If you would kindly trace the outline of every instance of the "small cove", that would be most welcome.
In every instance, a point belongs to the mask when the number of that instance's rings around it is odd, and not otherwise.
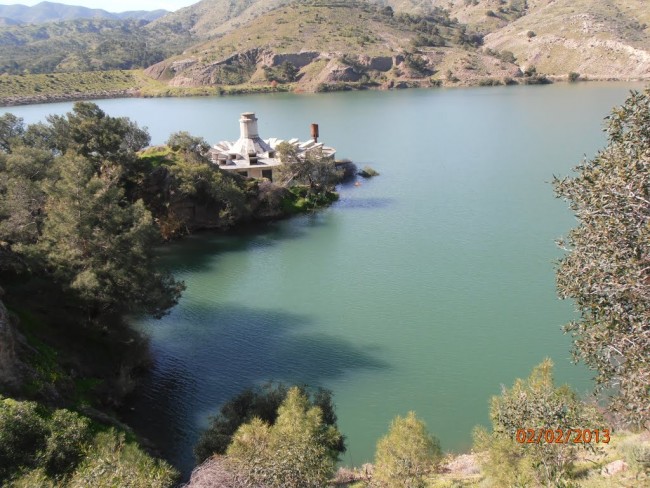
[[[239,112],[256,111],[262,137],[308,137],[310,122],[320,123],[322,141],[337,148],[338,156],[372,164],[382,175],[359,186],[342,185],[340,201],[324,211],[225,235],[200,234],[162,248],[162,264],[188,283],[182,302],[163,320],[138,320],[135,325],[150,336],[154,367],[144,384],[127,419],[160,447],[168,458],[186,471],[192,465],[192,444],[218,406],[246,386],[271,380],[312,384],[333,389],[340,426],[350,445],[343,463],[356,465],[371,460],[375,444],[394,416],[414,409],[441,440],[444,449],[459,451],[470,447],[472,426],[487,422],[489,398],[549,355],[556,361],[556,378],[585,393],[590,388],[589,373],[570,363],[570,339],[561,333],[561,326],[573,317],[572,305],[556,299],[552,261],[561,256],[553,242],[575,223],[565,204],[555,199],[549,182],[554,174],[564,175],[585,156],[590,157],[604,144],[603,119],[637,84],[593,84],[297,95],[272,95],[220,98],[102,100],[97,103],[111,115],[125,115],[150,128],[153,143],[162,143],[173,131],[186,130],[211,141],[237,138]],[[68,111],[71,103],[7,108],[32,123],[51,113]]]

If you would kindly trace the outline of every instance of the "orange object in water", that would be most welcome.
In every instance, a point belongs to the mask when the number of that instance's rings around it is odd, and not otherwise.
[[[361,183],[357,181],[358,182],[355,182],[354,186],[358,187],[361,186]]]

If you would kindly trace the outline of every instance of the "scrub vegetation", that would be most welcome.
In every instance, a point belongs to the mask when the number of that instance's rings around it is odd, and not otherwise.
[[[93,422],[88,418],[73,411],[63,409],[51,410],[33,402],[21,401],[0,397],[0,480],[2,486],[32,488],[36,486],[47,487],[108,487],[113,486],[156,487],[160,488],[172,486],[179,474],[164,461],[156,460],[144,453],[131,436],[106,426]]]

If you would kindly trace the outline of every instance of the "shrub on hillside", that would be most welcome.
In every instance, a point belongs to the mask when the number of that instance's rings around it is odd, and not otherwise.
[[[228,461],[238,475],[250,486],[266,486],[270,488],[320,488],[326,485],[333,475],[338,453],[331,447],[340,443],[341,435],[335,427],[325,423],[320,408],[312,406],[307,396],[301,392],[299,388],[293,387],[288,391],[285,399],[279,409],[276,421],[272,426],[258,418],[241,426],[234,435],[227,452]]]
[[[91,439],[90,423],[88,419],[68,410],[56,410],[48,421],[49,433],[46,443],[46,447],[41,456],[41,464],[50,476],[55,476],[68,473],[74,470],[83,457],[85,447]]]
[[[168,488],[174,485],[179,474],[169,465],[163,461],[154,459],[146,454],[133,442],[127,442],[124,433],[111,430],[97,434],[87,456],[72,476],[68,484],[68,488],[111,488],[118,487],[141,488]]]
[[[125,441],[124,434],[111,430],[97,434],[93,439],[91,433],[90,420],[74,412],[62,409],[51,412],[33,402],[23,402],[0,397],[0,485],[22,488],[65,486],[71,488],[106,488],[110,487],[155,488],[166,488],[172,486],[178,473],[163,461],[155,460],[140,450],[135,443]]]
[[[47,425],[39,413],[37,404],[33,402],[21,402],[8,398],[0,398],[0,483],[24,467],[29,468],[36,466],[39,458],[39,453],[46,447]]]
[[[434,468],[441,458],[441,451],[439,441],[429,434],[424,423],[416,417],[415,412],[409,412],[406,417],[397,416],[393,421],[388,434],[378,441],[376,451],[373,484],[381,487],[396,488],[417,488],[426,486],[425,478]]]
[[[246,389],[222,406],[218,414],[211,419],[210,426],[202,434],[194,450],[196,458],[199,464],[214,454],[225,454],[234,434],[240,426],[257,418],[268,424],[274,424],[278,417],[280,407],[285,400],[289,391],[287,385],[270,383],[263,386]],[[336,427],[337,418],[334,409],[331,392],[321,388],[311,392],[305,387],[299,387],[300,392],[307,397],[311,407],[318,407],[321,411],[323,423],[329,426]],[[338,454],[345,452],[344,438],[340,437],[329,448]]]
[[[483,468],[495,486],[511,486],[515,480],[522,486],[534,479],[539,484],[549,486],[564,485],[569,479],[569,474],[580,450],[595,450],[596,443],[546,442],[546,437],[540,438],[540,442],[524,442],[531,431],[535,437],[550,432],[555,436],[560,429],[564,435],[572,429],[602,429],[600,418],[595,409],[582,402],[568,386],[555,387],[552,375],[553,362],[547,359],[532,370],[530,377],[524,380],[518,378],[511,389],[502,388],[502,394],[492,398],[490,413],[492,433],[480,427],[475,430],[475,446],[478,450],[488,452],[483,460]]]

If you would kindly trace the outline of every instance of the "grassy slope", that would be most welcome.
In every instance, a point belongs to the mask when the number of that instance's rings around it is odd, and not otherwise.
[[[23,103],[25,101],[35,102],[42,101],[54,101],[69,98],[99,98],[110,96],[126,95],[128,91],[134,91],[146,85],[151,85],[155,82],[143,76],[141,71],[98,71],[79,73],[61,73],[18,75],[0,75],[0,104],[10,105]]]
[[[268,11],[279,6],[290,2],[292,0],[241,0],[237,1],[227,0],[202,0],[197,3],[174,12],[149,24],[146,29],[150,31],[183,29],[190,32],[195,40],[204,40],[218,36],[238,27]]]
[[[522,66],[536,66],[538,71],[554,75],[564,75],[572,71],[594,78],[650,78],[650,30],[647,26],[650,22],[650,11],[645,0],[538,0],[528,14],[486,37],[486,46],[500,50],[506,49],[513,52]],[[527,32],[534,31],[535,37],[529,38]]]
[[[237,52],[263,46],[279,53],[324,50],[345,53],[363,53],[370,56],[388,54],[407,44],[413,33],[399,26],[389,24],[387,18],[379,15],[373,10],[360,8],[349,3],[332,5],[299,5],[277,9],[218,40],[204,43],[187,50],[185,54],[201,56],[201,61],[208,62],[218,60]]]
[[[391,58],[419,51],[414,57],[429,60],[428,70],[418,74],[403,65],[382,73],[366,69],[367,83],[388,85],[391,81],[426,86],[438,80],[446,82],[446,74],[449,69],[463,80],[475,84],[486,78],[502,79],[512,75],[517,68],[482,54],[459,40],[464,26],[439,14],[436,25],[439,36],[445,41],[445,47],[415,49],[411,42],[418,34],[418,25],[396,16],[387,15],[374,5],[365,2],[311,1],[278,8],[238,29],[217,39],[204,42],[187,50],[182,54],[166,60],[164,64],[148,71],[154,78],[170,80],[172,87],[229,84],[215,76],[215,64],[235,54],[256,51],[256,66],[250,66],[244,82],[236,81],[231,84],[250,87],[268,85],[262,67],[270,63],[272,55],[310,51],[320,53],[320,58],[302,68],[300,80],[291,87],[298,90],[313,91],[324,82],[332,83],[330,74],[334,70],[345,68],[344,56],[355,59],[381,56]],[[184,62],[195,62],[192,66],[175,67]]]

